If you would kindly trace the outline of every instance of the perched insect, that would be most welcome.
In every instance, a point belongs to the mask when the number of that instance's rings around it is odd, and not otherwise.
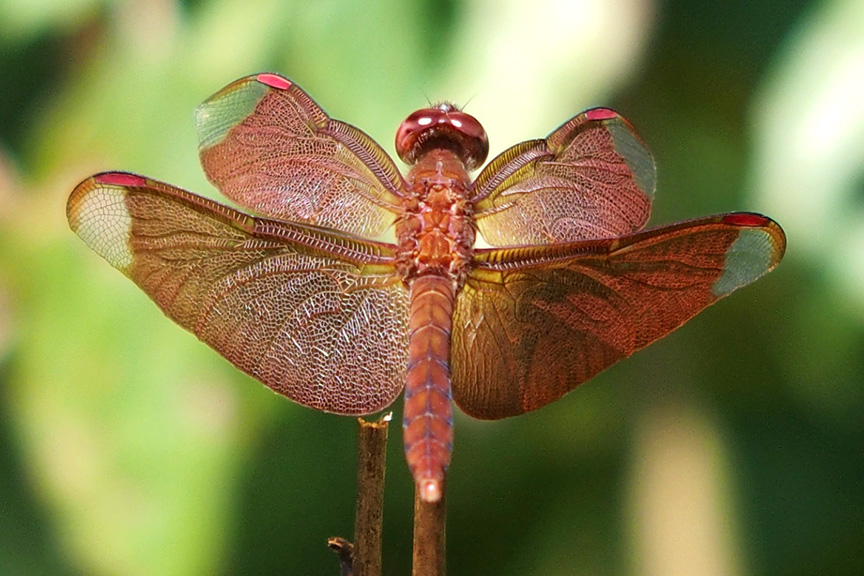
[[[475,118],[446,103],[414,112],[398,128],[395,150],[411,168],[404,178],[382,148],[358,129],[328,117],[302,89],[280,75],[261,74],[236,81],[211,97],[196,111],[201,161],[208,178],[231,200],[262,217],[249,215],[161,182],[123,172],[100,173],[77,185],[66,206],[70,226],[89,246],[136,283],[172,318],[245,372],[298,403],[335,414],[368,414],[388,407],[405,387],[404,442],[407,461],[424,500],[438,501],[453,439],[451,397],[468,415],[489,420],[525,413],[550,403],[619,360],[670,333],[707,306],[773,269],[785,252],[783,229],[767,217],[750,213],[723,214],[644,231],[655,189],[654,160],[629,123],[610,109],[598,108],[581,113],[543,139],[523,142],[498,155],[472,182],[468,174],[483,165],[488,152],[487,134]],[[396,244],[368,240],[395,226]],[[474,249],[476,231],[495,249]]]

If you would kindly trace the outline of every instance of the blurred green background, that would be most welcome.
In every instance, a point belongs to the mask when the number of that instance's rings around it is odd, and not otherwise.
[[[577,0],[298,2],[282,0],[0,0],[0,575],[337,574],[337,562],[325,546],[327,536],[352,536],[356,422],[295,406],[247,378],[162,315],[137,288],[85,247],[66,227],[65,200],[77,181],[106,168],[135,171],[213,196],[198,166],[192,114],[198,103],[235,78],[263,70],[282,72],[303,86],[331,115],[359,126],[392,151],[393,133],[405,115],[428,102],[446,99],[463,104],[487,126],[494,153],[523,139],[541,136],[587,106],[612,105],[632,121],[656,156],[659,178],[654,224],[735,210],[763,211],[780,221],[790,238],[787,258],[776,272],[710,309],[671,336],[599,376],[556,404],[522,417],[490,423],[457,415],[455,453],[449,481],[448,568],[452,575],[864,575],[864,2]],[[384,537],[385,575],[410,573],[412,490],[396,426],[391,433]]]

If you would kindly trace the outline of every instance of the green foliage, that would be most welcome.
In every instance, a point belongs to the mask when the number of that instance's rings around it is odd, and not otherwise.
[[[392,151],[392,134],[402,118],[431,99],[465,103],[489,130],[493,153],[519,140],[541,136],[590,105],[612,105],[632,121],[657,158],[659,176],[654,223],[734,210],[764,210],[787,228],[790,252],[778,271],[713,308],[683,329],[538,413],[492,424],[457,415],[455,453],[449,485],[448,564],[451,574],[602,574],[741,573],[814,575],[864,572],[864,495],[863,490],[864,326],[861,242],[862,109],[860,64],[864,15],[856,2],[837,0],[809,7],[768,1],[652,4],[633,0],[503,2],[218,0],[134,2],[78,0],[3,0],[0,8],[0,575],[133,574],[334,574],[338,565],[324,545],[328,535],[352,536],[355,422],[294,406],[245,377],[167,319],[131,284],[86,249],[68,230],[62,209],[75,183],[101,169],[127,169],[214,196],[198,165],[192,114],[202,100],[235,78],[268,69],[297,80],[331,115],[359,126]],[[391,436],[384,549],[386,574],[409,573],[412,487],[395,427]]]

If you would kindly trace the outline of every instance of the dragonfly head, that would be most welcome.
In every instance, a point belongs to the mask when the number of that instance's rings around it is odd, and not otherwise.
[[[411,114],[402,123],[397,131],[395,142],[396,150],[399,156],[406,164],[413,165],[424,155],[434,149],[444,148],[452,151],[462,160],[469,171],[477,169],[486,159],[489,149],[488,140],[485,130],[476,118],[460,110],[453,104],[443,103],[436,106],[419,110]]]

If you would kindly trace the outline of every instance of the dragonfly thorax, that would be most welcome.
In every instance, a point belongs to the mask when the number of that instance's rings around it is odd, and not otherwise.
[[[474,221],[468,197],[470,182],[463,162],[448,150],[437,150],[428,153],[413,167],[408,176],[411,195],[407,200],[404,213],[397,223],[396,232],[399,242],[399,268],[404,281],[409,284],[417,277],[428,274],[451,277],[460,287],[464,281],[472,255],[475,236]]]

